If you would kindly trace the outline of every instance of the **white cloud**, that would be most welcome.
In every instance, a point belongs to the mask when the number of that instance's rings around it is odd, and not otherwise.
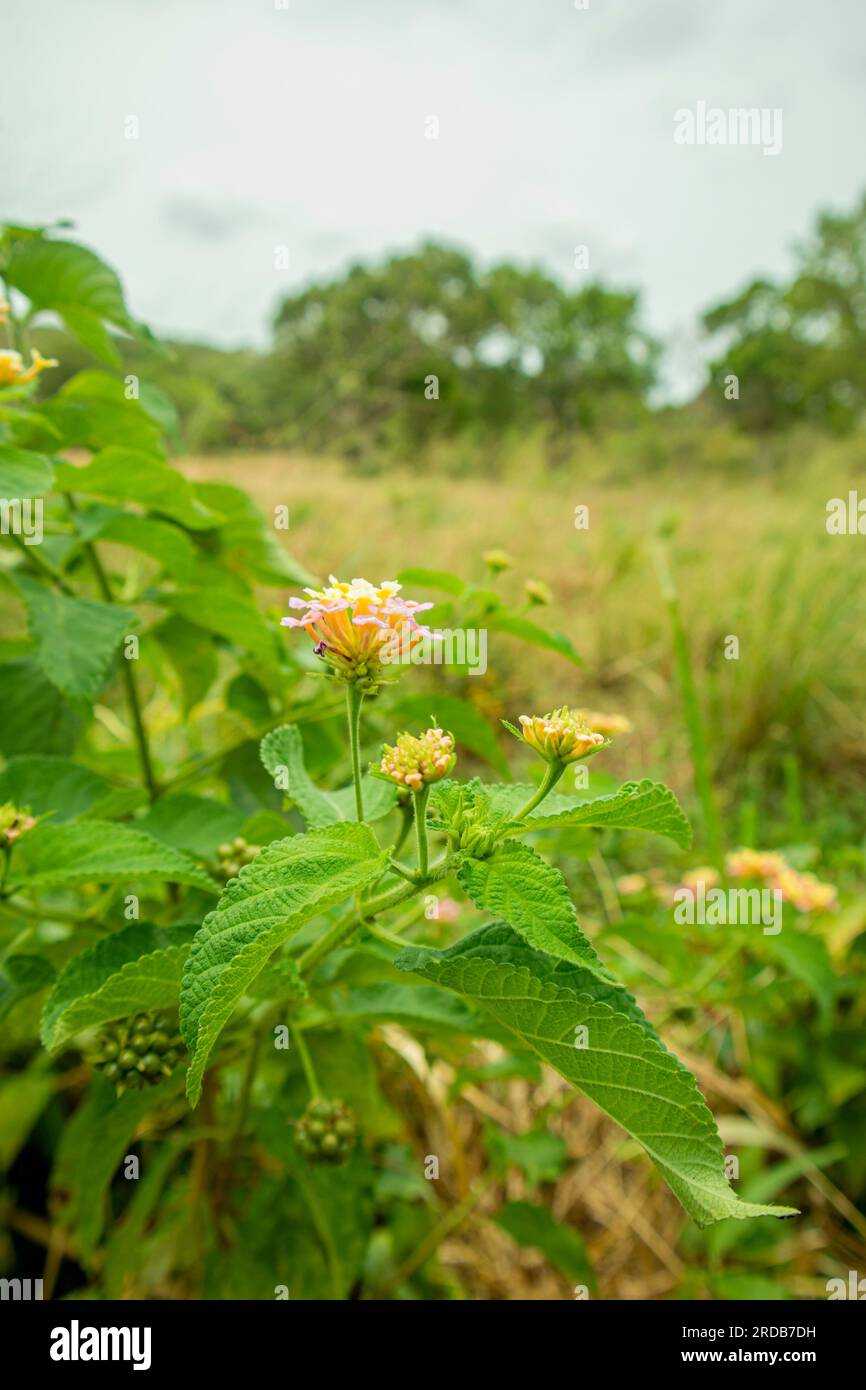
[[[645,5],[595,0],[582,12],[569,0],[366,0],[290,0],[285,11],[266,0],[80,0],[74,5],[7,8],[0,39],[4,60],[3,140],[5,211],[20,220],[74,216],[84,237],[119,265],[136,311],[161,331],[226,342],[263,341],[278,294],[360,258],[438,235],[472,248],[486,261],[507,257],[540,262],[571,279],[574,245],[587,243],[594,272],[644,290],[647,316],[656,332],[680,334],[701,309],[756,274],[785,271],[791,242],[804,233],[820,205],[849,206],[861,189],[860,133],[866,124],[866,14],[859,0],[837,0],[832,17],[807,0],[731,0],[723,7],[671,0]],[[701,100],[719,106],[783,107],[784,153],[772,160],[754,148],[677,147],[672,140],[673,112]],[[433,113],[440,121],[439,141],[424,140],[424,119]],[[289,270],[274,269],[274,246],[289,246]],[[128,114],[140,119],[141,139],[123,139]],[[671,368],[680,390],[690,384],[681,364]]]

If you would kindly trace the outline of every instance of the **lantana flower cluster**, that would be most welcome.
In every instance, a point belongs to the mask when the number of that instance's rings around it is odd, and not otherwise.
[[[377,586],[362,578],[341,581],[331,574],[328,585],[320,590],[309,588],[303,590],[307,598],[291,597],[289,608],[303,610],[301,618],[283,617],[281,624],[291,628],[304,628],[314,643],[314,651],[331,669],[336,676],[348,683],[357,683],[364,693],[374,693],[380,684],[383,650],[386,644],[408,650],[423,638],[436,635],[417,621],[417,615],[434,605],[400,597],[401,584],[395,580],[384,581]]]
[[[572,763],[601,748],[607,741],[602,733],[594,732],[586,721],[581,711],[572,711],[565,706],[541,716],[520,715],[519,720],[521,728],[519,732],[525,742],[547,762]]]
[[[798,871],[788,864],[783,855],[774,851],[761,851],[745,848],[730,853],[726,856],[725,867],[727,877],[732,879],[763,880],[766,886],[776,891],[799,912],[832,911],[838,909],[838,895],[835,886],[818,879],[814,874]],[[677,892],[684,888],[695,891],[701,884],[706,892],[719,885],[721,876],[713,866],[700,866],[684,873],[679,884],[667,883],[661,870],[651,870],[647,875],[631,874],[621,877],[616,883],[621,896],[636,896],[650,889],[660,901],[669,907],[675,902]]]
[[[838,898],[835,886],[822,881],[814,874],[795,870],[780,853],[740,849],[727,856],[726,867],[729,876],[739,878],[763,878],[769,886],[779,891],[783,899],[790,902],[799,912],[820,911],[835,911],[838,907]]]
[[[384,746],[381,762],[375,770],[379,775],[399,785],[404,786],[415,792],[442,779],[450,773],[456,762],[453,736],[440,728],[434,727],[428,729],[418,737],[406,732],[399,734],[395,746]]]

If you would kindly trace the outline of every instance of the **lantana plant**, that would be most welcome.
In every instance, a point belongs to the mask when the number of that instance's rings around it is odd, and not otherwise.
[[[400,731],[369,770],[388,790],[368,812],[361,766],[361,714],[364,698],[376,695],[385,679],[381,648],[396,635],[414,642],[431,635],[416,616],[430,606],[402,596],[398,582],[340,581],[332,576],[328,587],[289,601],[303,616],[283,618],[285,626],[305,631],[331,680],[345,687],[353,795],[327,804],[299,766],[291,727],[270,734],[262,748],[265,765],[292,773],[286,790],[305,811],[308,832],[268,845],[231,882],[193,941],[181,990],[181,1025],[190,1055],[186,1092],[195,1106],[218,1037],[261,969],[283,947],[313,998],[328,976],[328,959],[354,942],[375,939],[391,953],[391,967],[461,997],[467,1033],[499,1037],[505,1031],[590,1097],[637,1140],[699,1225],[726,1217],[794,1214],[790,1208],[741,1201],[727,1180],[720,1138],[693,1076],[669,1052],[636,1002],[605,966],[579,925],[565,880],[530,842],[545,828],[617,827],[658,832],[685,846],[689,825],[672,792],[652,781],[627,782],[612,794],[584,797],[555,791],[568,766],[603,752],[628,721],[564,706],[544,715],[524,715],[508,727],[541,761],[544,770],[537,786],[453,780],[458,751],[452,734],[434,723],[418,732]],[[390,914],[446,879],[455,883],[487,920],[444,950],[409,939],[387,922]],[[340,1114],[347,1138],[354,1130],[339,1097],[321,1095],[310,1066],[311,1107],[303,1122],[304,1152],[311,1156],[321,1141],[333,1162],[345,1151],[336,1132],[328,1139],[330,1116]],[[404,832],[392,843],[379,843],[372,824],[400,800],[404,803]],[[415,863],[401,858],[408,810],[415,830]],[[308,995],[298,997],[300,1039],[304,1034],[304,1011],[317,1008]],[[308,925],[348,901],[350,905],[315,930]]]

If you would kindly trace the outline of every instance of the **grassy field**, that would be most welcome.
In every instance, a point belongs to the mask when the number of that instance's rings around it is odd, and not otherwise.
[[[837,794],[858,794],[866,774],[861,692],[866,646],[866,548],[861,537],[826,534],[826,500],[845,496],[866,470],[854,445],[827,443],[759,473],[760,450],[754,449],[747,463],[708,473],[685,464],[638,475],[607,463],[603,449],[586,449],[567,469],[546,473],[513,456],[503,479],[417,470],[408,465],[370,476],[338,461],[287,454],[191,458],[183,464],[192,477],[232,480],[248,488],[267,513],[280,504],[290,507],[289,547],[313,572],[388,578],[409,565],[449,568],[484,583],[483,552],[498,546],[516,562],[500,583],[516,599],[526,578],[546,581],[554,599],[542,621],[570,636],[586,664],[579,670],[543,652],[529,660],[507,638],[491,638],[488,677],[467,681],[468,691],[491,712],[510,716],[567,702],[615,707],[629,715],[636,727],[626,754],[629,765],[663,773],[681,792],[689,789],[688,749],[673,665],[670,632],[653,557],[653,537],[660,524],[673,533],[670,547],[715,769],[732,796],[745,777],[778,779],[787,759],[796,758],[807,801],[814,807]],[[575,530],[575,506],[589,507],[589,529]],[[726,638],[739,640],[739,658],[725,659]]]

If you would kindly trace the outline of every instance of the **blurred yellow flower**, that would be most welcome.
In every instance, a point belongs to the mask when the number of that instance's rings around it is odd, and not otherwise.
[[[0,386],[9,385],[23,385],[36,378],[43,370],[59,366],[58,360],[44,358],[37,349],[31,350],[31,365],[25,369],[21,354],[11,349],[0,349]]]

